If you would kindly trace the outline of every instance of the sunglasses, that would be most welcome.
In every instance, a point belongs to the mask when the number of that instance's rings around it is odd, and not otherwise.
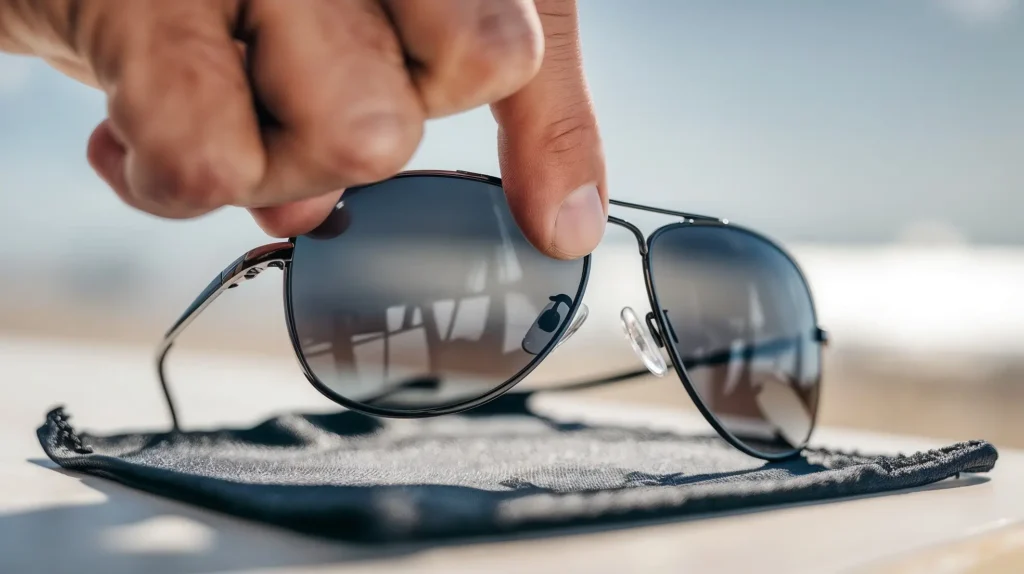
[[[308,234],[252,250],[233,262],[206,287],[167,333],[158,351],[157,369],[175,429],[180,427],[165,372],[165,360],[176,338],[217,296],[272,267],[284,270],[284,300],[287,329],[305,378],[322,394],[346,408],[372,416],[410,418],[458,413],[489,402],[511,389],[580,328],[589,313],[583,302],[593,256],[570,261],[552,259],[531,246],[515,223],[499,179],[467,172],[413,171],[374,184],[349,189],[323,224]],[[646,236],[627,220],[609,216],[608,223],[630,230],[637,242],[651,308],[643,317],[627,306],[620,315],[624,332],[645,369],[573,385],[582,388],[649,374],[665,376],[671,366],[703,416],[723,439],[749,455],[773,461],[796,455],[806,446],[815,424],[820,392],[822,348],[828,337],[818,325],[809,286],[795,261],[770,239],[724,220],[612,200],[611,205],[670,216],[676,220]]]

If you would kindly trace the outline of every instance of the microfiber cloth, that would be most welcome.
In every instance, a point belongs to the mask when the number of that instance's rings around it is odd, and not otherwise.
[[[752,509],[769,505],[878,493],[928,484],[963,473],[986,472],[994,467],[998,451],[986,441],[970,441],[907,456],[869,456],[809,448],[796,458],[771,463],[749,457],[718,438],[554,420],[531,411],[528,393],[513,393],[464,414],[417,420],[377,419],[350,412],[277,416],[251,428],[195,432],[152,433],[99,436],[76,432],[63,408],[50,412],[37,435],[47,455],[65,469],[107,478],[137,489],[222,512],[318,536],[372,543],[405,542],[524,533],[554,527],[601,525],[625,526],[642,519],[663,519],[716,511]]]

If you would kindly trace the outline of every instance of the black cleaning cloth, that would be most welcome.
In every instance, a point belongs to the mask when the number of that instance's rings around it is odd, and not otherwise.
[[[47,456],[66,469],[106,478],[137,489],[206,508],[310,534],[366,542],[392,542],[521,533],[562,526],[627,525],[632,521],[878,493],[928,484],[963,473],[986,472],[994,467],[998,451],[986,441],[970,441],[907,456],[869,456],[809,448],[800,457],[772,464],[746,456],[720,439],[554,420],[530,410],[527,393],[512,393],[465,414],[418,420],[375,419],[347,411],[325,415],[288,415],[273,418],[251,428],[196,432],[150,433],[98,436],[75,431],[62,408],[50,412],[37,434]]]

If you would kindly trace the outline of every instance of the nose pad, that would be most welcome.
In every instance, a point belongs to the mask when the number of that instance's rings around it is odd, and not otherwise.
[[[585,304],[581,304],[572,322],[555,346],[556,349],[563,344],[579,330],[585,322],[589,316],[589,307]]]
[[[524,352],[534,355],[540,355],[554,337],[558,329],[567,319],[566,315],[571,307],[572,299],[564,295],[557,295],[550,298],[551,302],[544,308],[525,335],[521,346]],[[581,304],[576,313],[571,323],[557,342],[553,350],[570,338],[582,325],[589,315],[589,309],[585,304]]]
[[[668,369],[667,365],[656,344],[644,330],[641,322],[631,307],[624,307],[620,314],[623,329],[635,353],[651,373],[660,377],[665,375]]]

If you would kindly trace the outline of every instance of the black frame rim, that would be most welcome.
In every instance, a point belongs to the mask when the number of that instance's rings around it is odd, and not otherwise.
[[[332,401],[354,412],[385,418],[405,419],[435,417],[467,411],[499,398],[528,376],[555,349],[565,332],[573,322],[580,307],[589,281],[592,255],[583,257],[583,267],[577,292],[567,318],[542,352],[537,355],[522,369],[499,386],[478,397],[446,405],[427,409],[397,410],[366,405],[348,398],[332,390],[315,375],[301,350],[295,325],[292,301],[291,260],[285,265],[283,276],[283,288],[285,320],[292,348],[305,378],[319,392]],[[391,179],[418,177],[437,177],[470,180],[496,186],[503,191],[499,179],[465,172],[431,171],[410,171],[399,174]],[[346,191],[350,196],[361,189],[357,188]],[[299,245],[293,236],[291,240],[296,251]]]
[[[820,409],[823,374],[822,366],[823,356],[823,346],[820,342],[817,346],[818,364],[818,375],[815,381],[816,392],[810,429],[805,439],[791,450],[778,453],[765,453],[751,447],[738,438],[721,423],[717,416],[706,405],[694,387],[684,365],[678,350],[674,344],[665,344],[666,348],[678,377],[693,402],[710,425],[730,444],[748,455],[772,461],[783,460],[797,456],[807,447],[816,427]],[[795,259],[780,245],[766,236],[753,230],[724,221],[700,220],[689,221],[667,224],[657,229],[647,237],[642,259],[643,271],[649,299],[659,330],[663,333],[670,332],[664,314],[664,310],[659,301],[653,277],[650,255],[657,240],[667,232],[696,226],[725,228],[737,230],[765,243],[779,252],[795,269],[807,294],[810,305],[813,325],[818,325],[817,311],[812,291],[803,271]]]

